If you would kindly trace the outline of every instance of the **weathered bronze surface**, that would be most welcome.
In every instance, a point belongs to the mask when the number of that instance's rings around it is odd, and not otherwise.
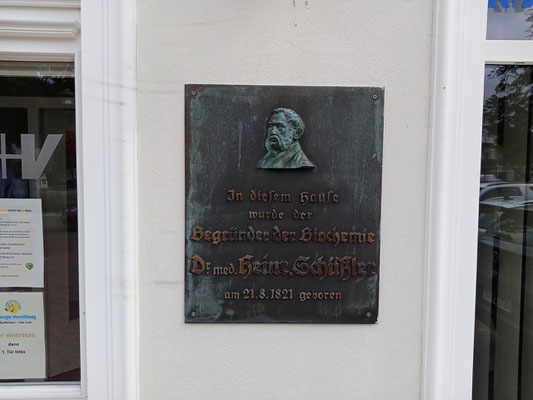
[[[286,108],[276,108],[270,115],[267,124],[267,136],[265,146],[267,150],[267,154],[259,162],[256,168],[271,169],[286,169],[315,168],[314,164],[306,157],[298,141],[304,133],[305,125],[300,116],[293,110]]]
[[[312,323],[373,323],[377,322],[379,274],[383,109],[384,89],[377,88],[186,85],[186,228],[185,322],[289,322]]]

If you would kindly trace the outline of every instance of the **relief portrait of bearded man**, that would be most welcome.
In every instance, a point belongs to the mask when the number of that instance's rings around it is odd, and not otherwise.
[[[267,136],[265,144],[267,153],[257,164],[256,168],[263,169],[288,169],[315,168],[315,166],[307,157],[304,153],[300,145],[299,140],[303,135],[305,127],[303,120],[294,110],[287,108],[277,108],[271,112],[267,122]]]

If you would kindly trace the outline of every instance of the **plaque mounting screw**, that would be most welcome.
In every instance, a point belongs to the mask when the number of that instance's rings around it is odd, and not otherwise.
[[[191,93],[192,96],[195,96],[197,93],[197,91],[193,90]]]
[[[371,317],[372,313],[371,315],[371,312],[367,312],[366,316],[367,314],[367,317]]]
[[[378,96],[375,94],[371,97],[375,100],[377,100]]]
[[[197,315],[198,314],[194,311],[192,311],[191,314],[192,317],[196,317]]]

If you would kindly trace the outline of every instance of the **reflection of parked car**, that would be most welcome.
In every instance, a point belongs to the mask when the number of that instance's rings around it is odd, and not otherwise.
[[[480,201],[486,200],[488,199],[499,198],[507,200],[511,199],[520,198],[530,199],[533,200],[533,184],[513,183],[497,182],[499,183],[493,183],[481,185],[480,194]]]
[[[478,227],[479,233],[484,233],[486,229],[494,225],[500,221],[502,216],[506,210],[519,208],[522,207],[528,207],[533,201],[533,200],[524,201],[524,197],[518,197],[513,199],[507,200],[500,198],[493,198],[479,202],[479,220]]]
[[[529,246],[533,246],[533,208],[529,205],[510,208],[500,208],[495,222],[485,230],[486,236],[492,240],[495,238],[510,243]],[[519,257],[523,256],[521,247],[520,249],[515,249]]]

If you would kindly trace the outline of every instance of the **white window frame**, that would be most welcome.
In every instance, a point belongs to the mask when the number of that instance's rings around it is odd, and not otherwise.
[[[477,234],[481,149],[481,137],[485,64],[533,64],[533,41],[486,41],[487,0],[435,0],[435,13],[432,118],[429,157],[426,239],[424,330],[424,356],[422,372],[422,398],[428,400],[459,400],[472,398],[472,382],[477,261]]]
[[[81,385],[0,385],[0,399],[44,399],[135,400],[139,398],[137,271],[137,188],[136,183],[135,46],[135,0],[0,0],[0,6],[18,6],[7,10],[0,18],[0,59],[18,61],[74,61],[76,72],[76,95],[79,210],[81,215],[79,228],[80,238],[80,307],[82,381]],[[81,4],[81,21],[69,20],[67,9],[79,9]],[[61,18],[50,18],[54,13],[54,9]]]

